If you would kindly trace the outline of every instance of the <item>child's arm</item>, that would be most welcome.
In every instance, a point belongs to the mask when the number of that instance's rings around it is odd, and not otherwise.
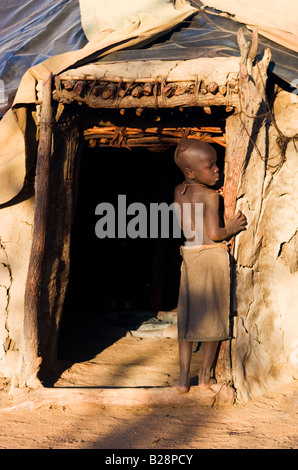
[[[230,218],[225,217],[225,227],[220,227],[219,210],[219,194],[215,192],[210,194],[206,201],[205,208],[205,217],[206,231],[207,235],[211,240],[216,241],[222,241],[227,239],[231,236],[245,229],[246,223],[246,219],[240,210],[237,214]]]

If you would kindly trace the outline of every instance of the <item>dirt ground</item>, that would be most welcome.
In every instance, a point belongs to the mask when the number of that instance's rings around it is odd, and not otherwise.
[[[298,395],[298,383],[295,381],[247,403],[222,406],[208,406],[193,404],[178,406],[173,402],[166,406],[105,406],[92,402],[72,403],[68,401],[54,401],[27,409],[20,409],[4,412],[5,407],[10,406],[11,402],[8,393],[10,385],[8,380],[1,379],[0,384],[0,449],[149,449],[153,451],[164,449],[294,449],[298,447],[298,419],[297,415]],[[89,330],[88,342],[90,350],[83,353],[77,348],[76,362],[65,359],[61,363],[60,375],[56,377],[52,387],[97,387],[101,388],[132,387],[168,387],[178,370],[176,338],[172,337],[174,325],[168,329],[166,335],[157,320],[154,327],[145,321],[127,333],[127,329],[113,329],[115,338],[107,340],[107,344],[96,355]],[[192,367],[195,388],[195,379],[201,360],[201,354],[199,350],[194,356]],[[77,346],[77,336],[73,331],[72,339]],[[69,358],[71,347],[69,339],[68,344]],[[103,330],[107,339],[106,324]]]

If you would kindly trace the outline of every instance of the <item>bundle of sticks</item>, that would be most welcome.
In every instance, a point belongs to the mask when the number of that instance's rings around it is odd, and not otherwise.
[[[118,127],[114,126],[106,127],[95,127],[88,129],[84,132],[84,139],[88,141],[90,146],[94,147],[97,145],[104,146],[125,147],[159,145],[158,144],[169,146],[170,145],[176,145],[183,136],[183,132],[178,128],[164,128],[152,127],[144,129],[129,127]],[[193,127],[188,130],[188,138],[195,138],[206,142],[219,144],[224,147],[226,146],[225,136],[220,127]]]

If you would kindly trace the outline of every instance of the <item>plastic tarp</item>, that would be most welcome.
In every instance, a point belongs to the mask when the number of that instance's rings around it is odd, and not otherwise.
[[[105,1],[97,0],[80,0],[80,5],[82,26],[88,40],[91,41],[95,40],[98,32],[106,30],[120,30],[125,27],[131,25],[140,25],[145,16],[149,16],[152,29],[159,25],[164,24],[164,25],[171,24],[173,20],[177,17],[177,10],[189,8],[190,3],[183,0],[140,0],[128,0],[124,1],[114,0]]]
[[[298,53],[298,15],[297,2],[290,0],[261,0],[204,0],[202,3],[207,6],[216,8],[216,9],[229,14],[236,20],[247,25],[248,27],[257,26],[260,34],[265,37]]]
[[[81,25],[81,19],[79,5],[79,0],[58,0],[51,2],[47,0],[25,0],[21,2],[17,0],[1,0],[0,31],[0,77],[4,86],[0,100],[0,106],[9,100],[18,87],[22,77],[28,69],[49,58],[65,52],[78,50],[85,46],[88,42]]]
[[[147,60],[183,60],[204,57],[214,58],[215,57],[222,57],[239,56],[239,49],[237,41],[237,34],[238,30],[242,25],[246,38],[250,39],[251,33],[245,25],[226,15],[221,16],[218,11],[212,8],[205,8],[183,23],[172,32],[162,37],[160,40],[140,49],[136,47],[116,52],[105,57],[100,60],[105,61]],[[272,59],[269,65],[269,70],[283,80],[290,84],[298,78],[298,53],[275,42],[259,34],[259,53],[269,47],[272,54]],[[193,0],[191,4],[198,7],[202,6],[202,2]]]
[[[1,0],[0,31],[0,111],[6,108],[19,85],[22,77],[28,69],[49,58],[64,53],[80,50],[101,31],[108,29],[121,30],[125,22],[137,20],[140,8],[153,12],[156,8],[156,0],[128,0],[120,2],[116,0],[105,2],[98,0],[56,0],[51,2],[47,0]],[[186,21],[167,36],[155,40],[144,48],[106,57],[110,60],[121,60],[141,58],[182,60],[203,57],[239,55],[236,33],[241,24],[254,25],[258,22],[260,33],[264,35],[268,31],[275,34],[273,41],[260,35],[260,51],[269,46],[272,52],[272,60],[269,68],[275,74],[290,84],[297,79],[298,54],[289,47],[282,47],[284,33],[288,33],[298,48],[297,34],[298,26],[297,9],[293,8],[293,0],[284,0],[282,6],[278,0],[237,0],[207,0],[203,2],[193,0],[189,3],[198,8],[205,6],[205,11],[196,12],[191,21]],[[220,16],[220,10],[227,12],[227,16]],[[119,8],[119,4],[125,7],[124,11]],[[162,8],[169,8],[168,4]]]
[[[120,2],[116,0],[105,1],[97,0],[25,0],[21,3],[17,0],[1,0],[0,30],[0,113],[11,103],[11,99],[18,87],[22,77],[28,69],[49,58],[64,53],[80,50],[100,32],[108,29],[121,30],[124,24],[138,20],[138,13],[142,10],[154,13],[159,3],[159,12],[169,15],[169,2],[160,3],[155,0],[128,0]],[[269,69],[275,74],[289,83],[297,80],[298,54],[290,48],[291,43],[298,47],[298,28],[297,9],[293,8],[293,0],[285,0],[281,6],[279,0],[238,0],[208,0],[204,1],[192,0],[191,5],[198,8],[203,6],[206,10],[197,12],[190,21],[186,21],[166,37],[158,38],[145,47],[110,56],[108,60],[121,60],[142,58],[182,60],[203,57],[239,55],[236,33],[241,23],[253,26],[258,23],[260,35],[259,51],[269,46],[272,52],[272,59]],[[283,47],[285,34],[291,37],[287,47]],[[222,12],[213,8],[223,10],[225,16],[220,16]]]

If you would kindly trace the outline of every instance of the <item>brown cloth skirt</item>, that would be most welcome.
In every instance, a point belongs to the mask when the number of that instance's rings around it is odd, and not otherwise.
[[[178,328],[178,340],[194,341],[199,342],[224,340],[229,338],[230,288],[230,264],[228,246],[222,245],[184,246],[181,247],[181,254],[183,259],[181,269],[181,275],[178,304],[177,312]]]

